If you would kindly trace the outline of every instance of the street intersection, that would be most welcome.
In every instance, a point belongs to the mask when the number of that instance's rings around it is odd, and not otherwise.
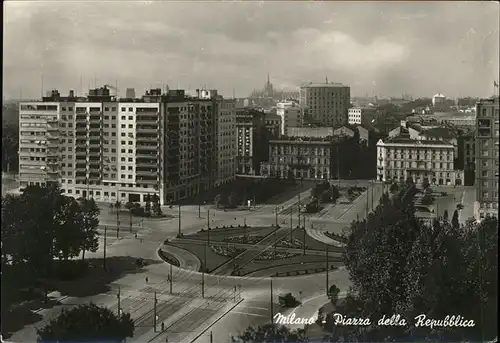
[[[15,333],[10,340],[14,342],[34,341],[36,337],[35,327],[41,327],[58,315],[61,309],[90,302],[118,311],[130,312],[136,326],[134,337],[127,341],[138,342],[165,342],[166,337],[171,342],[208,342],[208,335],[211,330],[215,342],[227,342],[231,336],[251,325],[270,322],[271,278],[252,275],[241,277],[230,276],[224,268],[213,274],[204,274],[197,271],[200,263],[189,254],[174,254],[183,267],[190,265],[191,270],[175,267],[163,262],[158,255],[158,249],[164,248],[164,240],[176,238],[179,229],[178,208],[165,207],[164,213],[174,218],[166,220],[132,218],[131,223],[128,213],[120,214],[120,228],[117,239],[116,214],[110,212],[108,208],[102,208],[100,234],[106,225],[106,253],[109,258],[116,256],[126,256],[154,261],[140,271],[123,275],[112,283],[108,292],[88,297],[68,297],[61,299],[61,305],[40,311],[43,320]],[[276,219],[275,213],[276,205],[264,205],[259,208],[236,213],[216,210],[202,207],[199,214],[198,206],[182,206],[181,211],[181,231],[185,236],[197,232],[202,228],[206,228],[208,213],[211,227],[227,225],[272,226]],[[278,295],[289,292],[306,300],[321,297],[327,292],[326,273],[273,278],[273,309],[278,309]],[[313,224],[314,228],[341,234],[342,229],[358,216],[363,217],[367,207],[372,205],[365,193],[348,206],[333,207],[328,215],[317,219],[312,215],[306,216],[307,225]],[[342,267],[328,272],[330,284],[335,283],[342,291],[346,291],[350,284],[347,272]],[[94,253],[87,253],[87,258],[103,258],[105,239],[101,238],[99,250]],[[271,246],[275,240],[262,242],[256,251],[250,250],[247,261],[260,251]],[[374,199],[378,199],[382,192],[382,185],[374,185]],[[290,200],[281,205],[285,209],[298,201]],[[287,226],[290,215],[278,216]],[[307,316],[313,316],[316,310],[311,309]],[[295,212],[293,221],[298,224]],[[162,322],[165,330],[160,333]]]

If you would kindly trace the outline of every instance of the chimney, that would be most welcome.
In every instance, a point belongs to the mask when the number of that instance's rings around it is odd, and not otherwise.
[[[74,92],[75,91],[71,90],[69,92],[69,97],[72,98],[74,97]]]

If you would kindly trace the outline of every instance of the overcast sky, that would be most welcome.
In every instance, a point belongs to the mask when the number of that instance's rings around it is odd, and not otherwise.
[[[107,2],[93,1],[4,1],[4,41],[3,92],[9,98],[32,97],[40,97],[43,74],[45,90],[56,88],[64,95],[71,88],[78,92],[91,86],[117,82],[123,96],[126,87],[135,87],[138,95],[148,87],[168,84],[170,88],[198,88],[202,85],[220,90],[225,96],[232,96],[234,87],[237,96],[246,96],[254,88],[262,89],[269,71],[274,88],[293,90],[303,82],[328,80],[350,85],[352,95],[400,95],[404,92],[417,96],[431,96],[439,91],[450,97],[470,95],[489,96],[493,93],[493,80],[499,76],[499,4],[494,2],[439,2],[386,3],[366,2],[354,3],[326,2],[210,2],[206,1],[186,2],[151,1],[133,2],[124,0]]]

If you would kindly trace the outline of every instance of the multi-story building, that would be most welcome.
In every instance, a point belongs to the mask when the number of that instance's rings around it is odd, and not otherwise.
[[[499,166],[499,111],[500,107],[499,102],[499,97],[489,99],[483,99],[478,102],[476,106],[476,112],[477,118],[475,136],[475,152],[476,162],[475,164],[476,172],[475,176],[476,198],[474,209],[475,216],[478,221],[489,215],[498,216],[498,188]]]
[[[376,115],[376,109],[372,108],[353,107],[348,109],[348,124],[351,125],[362,125],[360,124],[370,123],[375,119]]]
[[[331,126],[346,125],[348,122],[348,110],[350,106],[350,87],[337,83],[327,83],[323,84],[315,83],[310,83],[300,88],[300,105],[308,107],[311,120],[325,126]]]
[[[444,185],[459,185],[463,183],[463,171],[458,170],[454,170],[454,147],[451,143],[435,140],[415,140],[410,138],[409,134],[391,138],[384,141],[380,139],[377,144],[377,177],[379,181],[395,181],[402,182],[411,177],[416,184],[421,184],[426,178],[431,184]]]
[[[42,102],[20,103],[20,176],[21,186],[51,182],[59,182],[65,194],[77,197],[92,197],[99,201],[144,202],[148,195],[157,194],[162,204],[195,195],[200,191],[213,187],[217,180],[217,135],[217,107],[214,99],[203,99],[184,96],[184,91],[177,90],[162,94],[160,89],[151,90],[140,99],[128,99],[121,101],[110,95],[109,90],[105,87],[90,91],[87,98],[76,98],[71,91],[69,97],[61,97],[57,91],[53,91],[50,97],[44,97]],[[225,133],[230,129],[224,127]]]
[[[456,161],[455,168],[458,169],[464,170],[464,185],[469,186],[474,185],[475,179],[475,158],[476,160],[475,151],[475,131],[470,131],[463,135],[458,138],[458,155]]]
[[[281,128],[282,120],[280,116],[276,114],[266,114],[265,117],[265,125],[266,129],[270,132],[272,137],[277,137],[281,136]]]
[[[236,101],[231,99],[224,99],[218,95],[216,101],[218,114],[216,118],[217,122],[216,129],[217,145],[216,149],[217,153],[217,175],[216,184],[218,185],[230,182],[235,179],[236,171],[236,157],[237,153],[236,144]]]
[[[268,150],[267,145],[270,137],[270,133],[266,128],[265,119],[266,115],[263,112],[248,108],[238,109],[236,115],[236,130],[237,144],[236,173],[244,175],[259,175],[260,162],[267,160]]]
[[[272,140],[269,143],[269,162],[263,164],[262,174],[269,177],[315,179],[330,179],[332,174],[332,166],[333,142],[331,137],[316,138],[312,137],[308,138],[287,137],[286,139]]]
[[[302,108],[295,102],[291,101],[281,102],[277,103],[276,109],[276,113],[281,119],[281,135],[288,135],[288,127],[302,127],[303,123],[304,115]]]

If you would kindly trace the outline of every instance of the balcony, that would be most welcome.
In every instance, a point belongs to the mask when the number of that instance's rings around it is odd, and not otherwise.
[[[159,172],[155,169],[141,170],[137,170],[136,168],[136,175],[139,176],[150,176],[148,177],[154,176],[156,180],[156,177],[158,173]]]
[[[151,128],[141,127],[137,127],[136,130],[137,134],[144,133],[157,134],[158,132],[158,128]]]
[[[138,153],[137,152],[136,157],[137,160],[142,158],[147,159],[156,159],[158,158],[158,154],[150,154]]]
[[[159,122],[156,118],[150,119],[143,117],[138,117],[140,116],[136,117],[136,122],[137,126],[142,125],[149,125],[153,126],[158,127]]]
[[[150,168],[158,169],[158,163],[155,158],[155,160],[136,160],[136,170],[144,169],[146,170]]]
[[[156,136],[137,136],[136,139],[137,142],[156,142],[158,141],[158,137]]]
[[[148,151],[157,151],[158,149],[158,145],[147,144],[143,144],[137,143],[136,146],[136,152],[139,153],[139,151],[143,150]]]

